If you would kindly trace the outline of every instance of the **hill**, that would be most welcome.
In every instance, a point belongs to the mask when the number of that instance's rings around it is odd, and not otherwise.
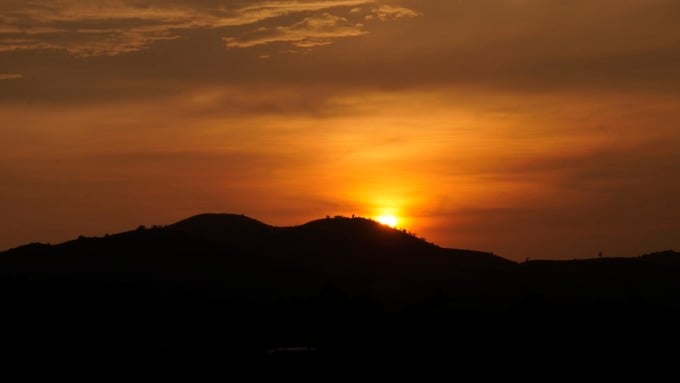
[[[243,299],[268,299],[275,296],[297,296],[332,285],[354,294],[369,294],[380,300],[406,300],[445,287],[447,282],[469,279],[472,274],[507,271],[516,265],[512,262],[483,252],[441,248],[403,232],[367,219],[338,217],[314,221],[300,226],[277,228],[245,216],[226,214],[202,214],[165,227],[144,228],[100,238],[82,238],[54,246],[35,244],[0,253],[0,275],[17,277],[68,278],[114,282],[156,283],[158,289],[177,285],[200,286],[231,295],[238,291]]]
[[[143,378],[204,378],[241,376],[265,378],[324,376],[324,380],[348,379],[360,372],[378,378],[417,377],[444,372],[454,363],[458,373],[488,371],[477,364],[514,365],[527,358],[559,368],[574,353],[601,359],[603,354],[628,359],[634,350],[662,350],[680,340],[680,332],[675,325],[680,318],[680,254],[672,251],[653,253],[633,258],[601,258],[588,260],[512,262],[489,253],[441,247],[367,219],[339,217],[323,219],[292,227],[274,227],[242,215],[201,214],[164,227],[142,228],[103,237],[77,239],[57,245],[31,244],[0,253],[0,300],[5,313],[0,319],[1,328],[7,329],[0,360],[6,370],[19,371],[23,377],[82,376],[100,379]]]

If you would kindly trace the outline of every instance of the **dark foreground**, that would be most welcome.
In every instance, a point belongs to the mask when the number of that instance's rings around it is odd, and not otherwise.
[[[514,263],[487,253],[439,248],[407,234],[362,219],[330,218],[294,228],[274,228],[242,216],[199,216],[164,228],[145,229],[99,238],[85,238],[55,246],[31,245],[0,254],[0,287],[2,346],[0,375],[33,378],[79,377],[100,380],[154,379],[262,378],[325,381],[367,379],[451,380],[464,377],[538,378],[543,380],[627,377],[637,374],[648,379],[674,370],[680,339],[680,253],[666,252],[625,259]]]

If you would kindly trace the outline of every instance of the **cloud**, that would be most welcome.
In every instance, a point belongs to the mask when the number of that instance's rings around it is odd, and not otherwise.
[[[76,56],[111,56],[144,49],[155,42],[180,38],[188,30],[237,27],[294,14],[322,11],[340,7],[353,7],[376,2],[371,0],[261,1],[249,2],[239,1],[226,5],[217,2],[153,1],[144,2],[129,0],[83,2],[74,0],[59,0],[39,1],[9,0],[3,7],[3,13],[0,17],[0,52],[24,50],[42,50],[47,49],[64,50]],[[316,29],[313,24],[306,27]],[[294,40],[304,44],[304,40]],[[305,28],[303,24],[297,28]]]
[[[192,15],[176,7],[141,6],[123,1],[104,2],[96,1],[85,3],[71,0],[61,1],[10,1],[6,6],[7,11],[0,19],[0,52],[5,51],[48,49],[64,50],[78,56],[112,55],[139,50],[156,41],[177,38],[175,29],[189,26],[192,20]]]
[[[298,87],[322,85],[329,88],[419,89],[445,87],[490,88],[517,91],[640,91],[677,93],[679,89],[680,31],[677,27],[680,3],[666,0],[626,1],[606,0],[565,2],[493,0],[471,1],[414,0],[333,2],[326,1],[196,0],[151,0],[137,1],[138,14],[124,8],[114,12],[115,19],[81,11],[61,15],[53,5],[52,14],[39,5],[55,2],[24,2],[4,0],[0,20],[0,49],[17,51],[0,53],[1,72],[30,74],[30,81],[5,81],[0,89],[0,103],[20,100],[45,101],[57,104],[154,97],[179,90],[222,84],[281,84]],[[365,20],[365,16],[408,14],[394,11],[400,5],[423,15],[395,21]],[[96,1],[60,2],[60,9],[92,6]],[[284,54],[285,60],[275,59],[282,52],[309,52],[309,46],[321,46],[308,55]],[[25,50],[60,49],[61,53],[36,55]],[[73,60],[73,56],[119,55],[92,60]],[[325,20],[327,31],[304,20]],[[11,36],[9,27],[25,31]],[[142,49],[141,54],[118,54]],[[322,14],[329,14],[348,21],[335,20]],[[136,9],[134,3],[126,2],[128,9]]]
[[[299,22],[289,26],[281,26],[273,28],[264,28],[248,35],[236,38],[234,37],[225,37],[223,40],[228,48],[244,48],[280,42],[284,42],[289,43],[299,48],[310,48],[330,44],[337,39],[347,37],[359,36],[368,33],[362,29],[363,24],[354,24],[345,18],[333,15],[329,13],[322,14],[308,17]]]
[[[303,12],[318,11],[341,7],[353,7],[376,2],[376,0],[330,0],[308,1],[289,1],[276,1],[274,2],[264,1],[245,7],[239,9],[234,12],[234,17],[229,21],[227,21],[228,25],[243,25],[255,23],[263,20],[283,16],[290,14]],[[235,24],[228,24],[231,22],[235,22]]]
[[[365,16],[365,20],[372,20],[377,19],[381,21],[385,21],[404,18],[411,18],[416,17],[422,15],[421,13],[405,7],[388,5],[382,5],[376,8],[373,8],[369,14]]]
[[[23,75],[21,74],[8,74],[0,73],[0,80],[8,80],[19,79],[23,78]]]

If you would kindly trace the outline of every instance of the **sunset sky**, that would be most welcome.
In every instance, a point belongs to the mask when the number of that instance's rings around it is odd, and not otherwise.
[[[680,246],[680,0],[279,0],[0,0],[0,250],[31,242],[61,242],[82,235],[101,235],[153,224],[166,224],[203,212],[243,213],[273,225],[295,225],[328,215],[397,216],[399,225],[441,246],[491,251],[508,259],[594,257],[600,251],[609,256],[628,256]]]

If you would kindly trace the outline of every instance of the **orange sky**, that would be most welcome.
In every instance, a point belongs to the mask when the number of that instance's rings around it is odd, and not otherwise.
[[[8,0],[0,9],[0,250],[33,241],[52,242],[131,229],[141,224],[165,224],[202,212],[240,212],[275,225],[292,225],[328,215],[398,215],[401,225],[439,245],[492,251],[510,259],[592,257],[598,254],[627,256],[679,246],[680,142],[680,1],[664,0],[458,0],[383,1],[361,0],[269,1],[228,1],[208,0],[30,1]]]

